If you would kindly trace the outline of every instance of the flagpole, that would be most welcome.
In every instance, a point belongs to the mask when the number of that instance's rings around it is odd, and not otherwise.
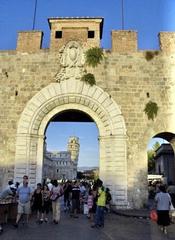
[[[36,29],[35,28],[36,16],[37,4],[37,0],[35,0],[34,14],[33,19],[33,25],[32,30]]]
[[[121,0],[121,9],[122,23],[122,30],[124,30],[124,0]]]

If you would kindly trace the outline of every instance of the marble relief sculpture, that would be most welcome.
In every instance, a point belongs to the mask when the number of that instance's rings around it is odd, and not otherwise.
[[[62,67],[59,73],[57,73],[56,77],[56,81],[58,82],[69,79],[81,79],[82,75],[83,75],[85,70],[84,69],[85,59],[82,47],[81,46],[78,42],[74,41],[70,41],[67,45],[63,46],[59,52],[60,56],[60,63]]]

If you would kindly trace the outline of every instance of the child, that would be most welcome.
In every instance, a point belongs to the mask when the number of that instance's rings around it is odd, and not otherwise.
[[[50,194],[49,187],[45,184],[42,191],[42,213],[40,221],[42,223],[43,221],[48,222],[48,216],[47,216],[49,212],[50,204]]]
[[[42,187],[41,183],[38,183],[37,186],[36,191],[35,189],[34,193],[32,197],[33,203],[32,210],[35,211],[36,211],[37,215],[37,222],[40,223],[40,216],[42,208],[42,194],[41,190],[42,192]]]

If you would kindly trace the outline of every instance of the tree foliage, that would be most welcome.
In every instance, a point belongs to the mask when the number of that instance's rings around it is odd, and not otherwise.
[[[152,147],[155,152],[160,146],[161,146],[159,142],[157,142],[152,146],[154,147]]]
[[[155,172],[155,158],[154,160],[156,150],[160,147],[160,143],[158,142],[157,142],[151,147],[153,148],[147,151],[148,161],[148,172],[151,173]]]

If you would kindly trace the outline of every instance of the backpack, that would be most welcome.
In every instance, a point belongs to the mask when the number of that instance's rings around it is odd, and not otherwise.
[[[109,203],[110,202],[112,198],[110,193],[108,192],[106,192],[106,202]]]

